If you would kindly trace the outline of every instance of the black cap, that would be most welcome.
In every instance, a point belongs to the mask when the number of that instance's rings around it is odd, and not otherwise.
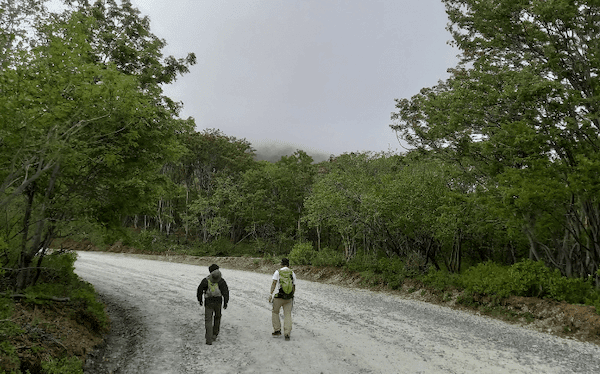
[[[283,258],[281,261],[281,265],[289,266],[289,259],[287,258]]]
[[[215,264],[213,264],[208,267],[210,268],[208,268],[210,273],[211,273],[215,270],[219,269],[219,266]]]

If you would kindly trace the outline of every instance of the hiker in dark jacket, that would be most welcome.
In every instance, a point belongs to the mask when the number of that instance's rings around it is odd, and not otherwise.
[[[220,329],[221,311],[221,307],[227,309],[229,298],[229,290],[226,282],[222,277],[218,265],[212,264],[209,268],[210,275],[202,280],[197,290],[197,298],[201,307],[204,303],[205,311],[205,336],[207,345],[211,345],[213,341],[217,338]]]

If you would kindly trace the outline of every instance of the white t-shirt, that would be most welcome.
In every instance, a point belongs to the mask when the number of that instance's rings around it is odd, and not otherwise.
[[[275,292],[277,292],[278,291],[280,287],[280,283],[279,281],[280,277],[279,270],[291,270],[287,267],[284,267],[280,269],[275,271],[272,278],[273,280],[277,281],[276,287],[275,288]],[[295,286],[296,281],[296,277],[295,272],[292,271],[292,277],[293,283]]]

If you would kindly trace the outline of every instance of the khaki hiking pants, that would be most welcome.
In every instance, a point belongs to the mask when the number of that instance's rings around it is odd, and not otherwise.
[[[273,298],[272,322],[274,331],[281,331],[281,323],[279,313],[280,309],[283,308],[284,314],[284,335],[290,335],[292,328],[292,315],[291,315],[293,303],[293,298],[291,299]]]

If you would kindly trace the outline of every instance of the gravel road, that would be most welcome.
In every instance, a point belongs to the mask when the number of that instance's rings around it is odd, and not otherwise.
[[[600,373],[600,346],[557,338],[495,320],[387,294],[298,280],[293,316],[292,341],[272,337],[270,305],[267,301],[271,280],[269,275],[221,268],[222,274],[230,287],[231,297],[228,309],[223,311],[221,332],[217,341],[211,346],[204,345],[203,311],[196,302],[196,289],[202,278],[208,275],[207,267],[141,259],[124,254],[79,252],[75,273],[93,285],[106,302],[113,322],[113,331],[104,350],[88,361],[85,373],[145,373],[345,373]]]

